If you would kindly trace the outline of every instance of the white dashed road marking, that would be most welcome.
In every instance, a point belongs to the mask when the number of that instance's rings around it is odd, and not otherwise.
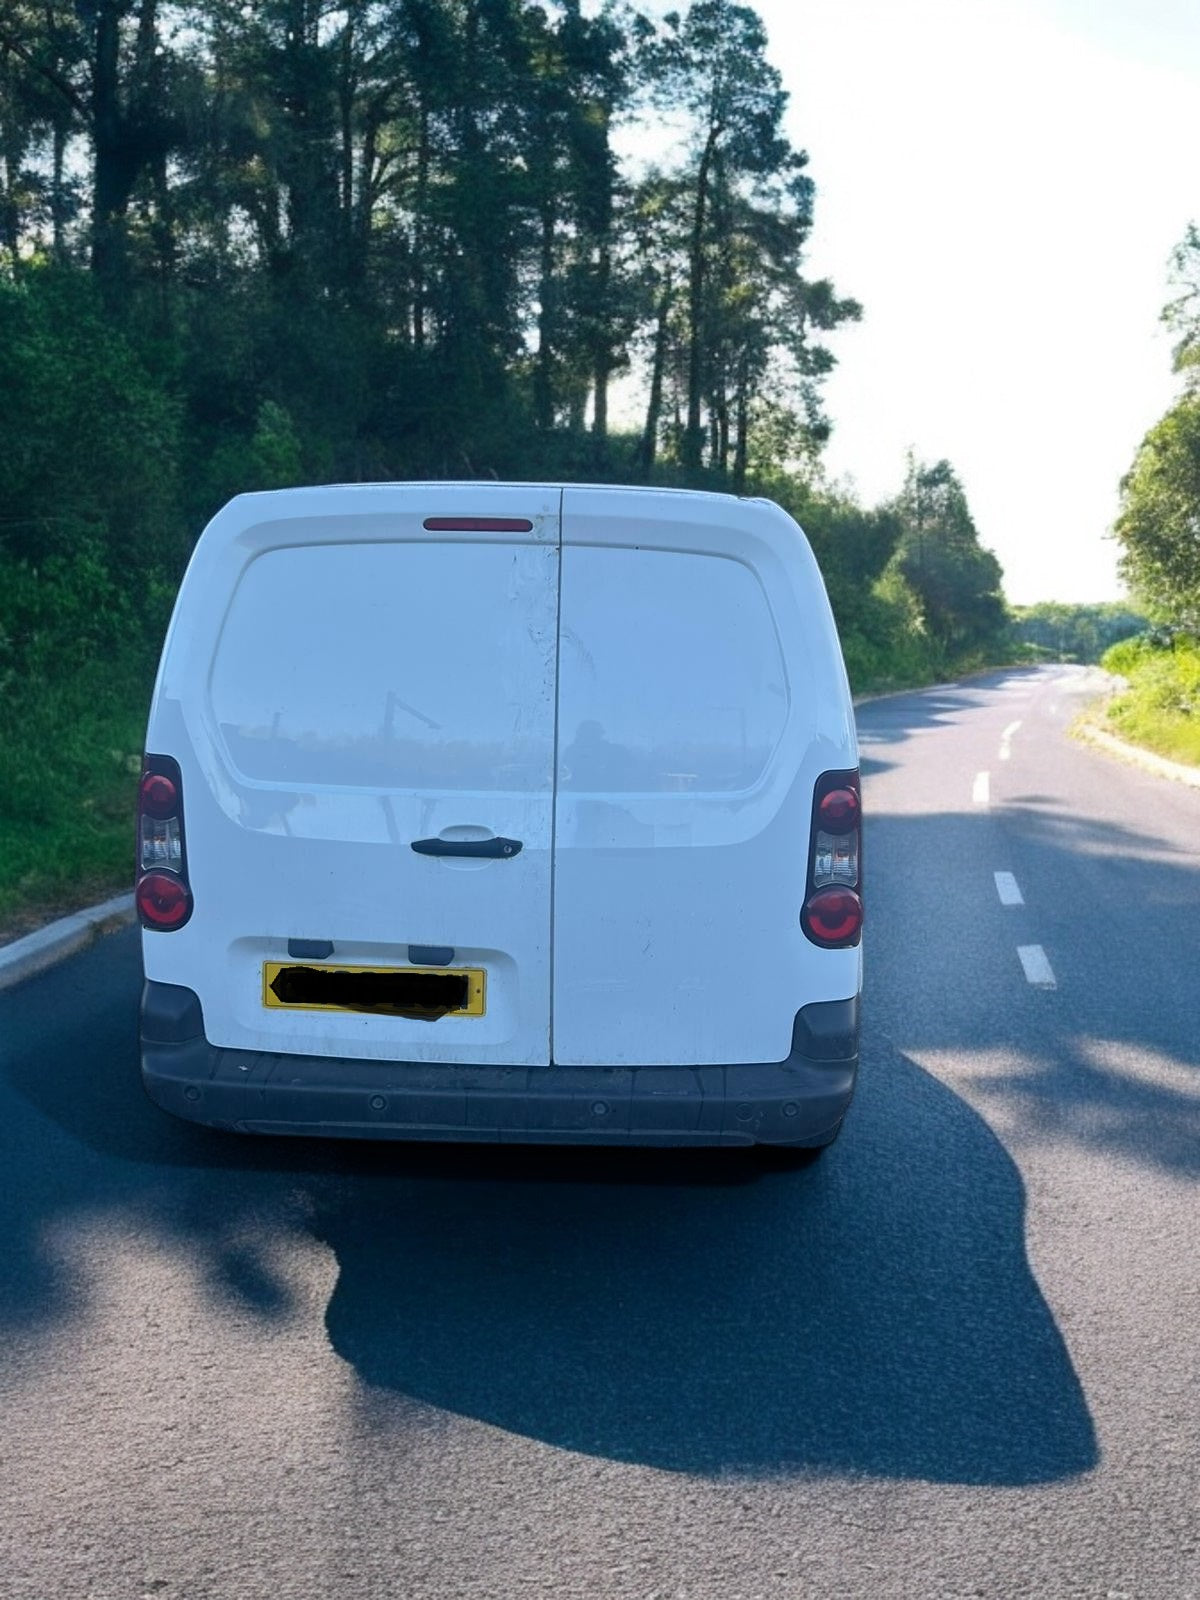
[[[1002,904],[1008,906],[1019,906],[1024,904],[1024,900],[1014,875],[1010,872],[996,871],[994,877],[999,898]]]
[[[1006,760],[1011,758],[1011,742],[1014,735],[1021,726],[1021,721],[1017,720],[1008,725],[1002,733],[999,754],[1000,759]]]
[[[1018,947],[1018,954],[1027,980],[1031,985],[1043,988],[1057,988],[1055,976],[1044,950],[1040,945],[1027,945]]]
[[[986,770],[977,774],[973,785],[972,798],[974,803],[988,806],[990,797],[990,775]]]

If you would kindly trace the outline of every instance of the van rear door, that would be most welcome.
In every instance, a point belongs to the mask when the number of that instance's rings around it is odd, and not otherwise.
[[[200,541],[182,588],[156,692],[147,748],[180,760],[193,916],[177,933],[143,935],[147,977],[196,989],[210,1042],[233,1048],[364,1058],[533,1065],[550,1061],[551,845],[560,492],[557,488],[421,484],[327,488],[240,497],[215,519]],[[371,969],[419,966],[471,973],[476,1012],[426,1017],[277,1003],[268,984],[280,964]]]
[[[683,1065],[780,1061],[790,1053],[795,1013],[809,1001],[845,998],[859,991],[859,951],[817,949],[800,928],[815,783],[821,772],[857,765],[853,717],[838,640],[821,578],[804,534],[778,506],[724,496],[566,487],[563,503],[555,874],[553,1049],[558,1064]]]

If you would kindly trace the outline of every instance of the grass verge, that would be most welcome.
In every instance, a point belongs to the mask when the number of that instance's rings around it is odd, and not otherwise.
[[[1105,727],[1118,737],[1174,761],[1200,767],[1200,642],[1177,638],[1172,645],[1157,645],[1145,638],[1121,642],[1105,654],[1101,665],[1125,679],[1127,687],[1110,699],[1105,708]]]
[[[136,791],[153,671],[134,663],[70,665],[64,662],[61,674],[36,683],[9,684],[0,735],[0,942],[8,942],[56,918],[132,888]]]

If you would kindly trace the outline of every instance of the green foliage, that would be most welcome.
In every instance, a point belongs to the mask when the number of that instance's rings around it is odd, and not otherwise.
[[[156,657],[180,573],[199,527],[232,494],[305,482],[441,477],[644,482],[771,494],[806,526],[824,571],[856,688],[924,681],[986,646],[999,568],[950,520],[918,522],[924,560],[905,564],[914,534],[906,506],[871,509],[819,488],[829,335],[860,309],[804,270],[815,192],[806,157],[783,133],[787,99],[754,8],[728,0],[700,0],[654,24],[618,2],[585,9],[575,0],[408,0],[397,6],[289,1],[0,5],[0,395],[0,897],[68,892],[80,872],[127,874],[132,777]],[[614,131],[636,114],[684,126],[683,155],[635,184],[614,151]],[[647,367],[645,421],[636,438],[609,432],[610,379],[639,360]]]
[[[844,655],[852,688],[857,692],[876,691],[920,685],[952,674],[961,664],[948,658],[923,628],[918,599],[899,574],[892,570],[862,595],[849,616],[843,607],[837,614]]]
[[[1122,503],[1115,530],[1124,547],[1122,570],[1137,596],[1178,627],[1200,629],[1200,390],[1187,392],[1147,435],[1122,486]]]
[[[1119,601],[1090,604],[1074,604],[1059,602],[1041,602],[1032,606],[1013,607],[1010,635],[1016,645],[1033,648],[1035,659],[1095,663],[1118,641],[1140,633],[1147,625],[1147,617],[1128,603]]]
[[[22,557],[0,554],[0,916],[27,903],[79,903],[92,893],[130,881],[132,854],[132,812],[139,755],[158,647],[174,596],[174,585],[156,577],[129,585],[107,568],[102,543],[95,539],[66,554],[49,555],[36,567]]]
[[[1171,286],[1175,294],[1162,311],[1162,321],[1178,337],[1174,352],[1175,371],[1183,373],[1190,387],[1200,386],[1200,228],[1192,221],[1171,256]]]
[[[1148,634],[1142,633],[1119,641],[1108,648],[1101,657],[1101,664],[1105,670],[1120,676],[1130,677],[1157,648]]]
[[[179,409],[129,339],[106,319],[92,284],[79,272],[39,267],[16,283],[0,280],[0,393],[4,393],[7,423],[0,432],[0,549],[35,561],[88,544],[98,546],[111,564],[147,565],[147,554],[177,556],[182,547],[176,469],[180,446]]]
[[[89,280],[74,271],[42,268],[27,271],[19,283],[0,282],[0,387],[13,403],[0,447],[0,909],[116,882],[129,873],[134,779],[127,764],[141,742],[150,683],[185,544],[176,496],[180,412],[128,337],[110,323]]]
[[[766,30],[754,9],[728,0],[697,0],[684,12],[670,12],[642,50],[641,67],[651,104],[686,123],[689,149],[684,169],[671,182],[655,171],[643,185],[643,201],[657,206],[657,226],[650,229],[650,279],[662,291],[655,371],[668,376],[683,423],[663,438],[692,479],[705,464],[730,472],[734,492],[741,492],[752,467],[776,466],[824,442],[829,429],[820,407],[820,383],[833,366],[833,355],[814,336],[860,316],[858,303],[837,297],[828,281],[806,282],[800,267],[813,217],[814,188],[805,153],[792,147],[782,128],[788,98],[777,70],[766,58]],[[764,460],[763,436],[785,418],[796,447]],[[646,424],[646,458],[652,460],[660,422],[656,395],[653,391]]]
[[[215,510],[238,493],[295,486],[310,480],[304,463],[305,451],[293,419],[286,408],[268,399],[260,404],[252,435],[246,439],[224,438],[214,451],[207,468],[204,499],[209,509]]]
[[[1130,470],[1121,483],[1121,507],[1114,530],[1123,546],[1121,570],[1135,595],[1160,622],[1194,632],[1200,628],[1200,231],[1193,222],[1171,257],[1173,297],[1161,313],[1163,321],[1177,336],[1173,364],[1184,380],[1184,394],[1143,439]]]
[[[1113,646],[1103,657],[1103,667],[1128,679],[1128,689],[1108,703],[1107,717],[1115,733],[1175,760],[1200,764],[1200,640],[1180,635],[1168,645],[1145,636]]]
[[[906,483],[892,510],[902,526],[894,566],[918,598],[926,632],[947,658],[967,652],[997,648],[1005,630],[1007,617],[1002,591],[1002,571],[994,553],[981,546],[964,490],[949,462],[943,460],[925,467],[910,456]]]

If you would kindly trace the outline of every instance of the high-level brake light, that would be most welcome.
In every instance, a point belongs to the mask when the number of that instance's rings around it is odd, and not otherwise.
[[[531,532],[534,524],[529,518],[509,517],[489,517],[467,516],[463,517],[430,517],[423,520],[423,528],[428,531],[518,532]]]

